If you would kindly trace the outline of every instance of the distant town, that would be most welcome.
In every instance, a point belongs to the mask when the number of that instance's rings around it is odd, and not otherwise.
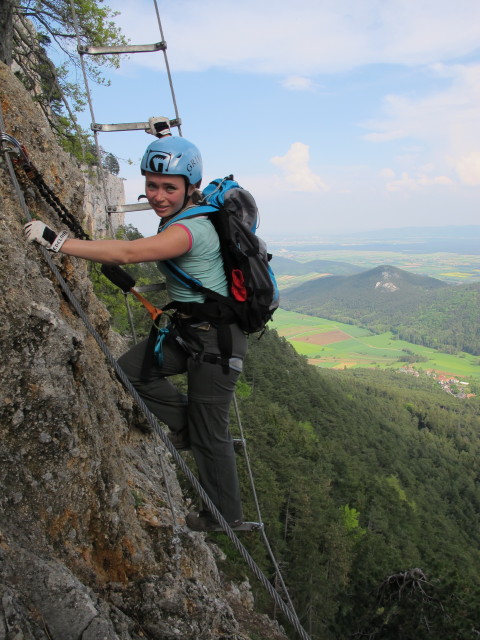
[[[419,377],[421,373],[431,378],[435,379],[444,391],[458,398],[462,398],[462,399],[474,397],[476,394],[472,393],[468,393],[467,387],[469,386],[469,382],[461,381],[455,377],[440,373],[431,369],[421,372],[415,369],[411,366],[407,366],[399,369],[398,372],[412,375],[416,377]]]

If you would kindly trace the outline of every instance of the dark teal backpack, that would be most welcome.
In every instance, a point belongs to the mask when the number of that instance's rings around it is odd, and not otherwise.
[[[174,308],[195,317],[211,321],[214,325],[236,322],[246,334],[263,330],[277,308],[279,303],[279,293],[273,272],[270,266],[271,255],[267,251],[266,243],[255,234],[258,224],[258,210],[253,197],[234,180],[232,175],[228,177],[212,181],[203,191],[203,199],[198,206],[186,210],[175,216],[159,229],[160,233],[173,223],[189,218],[208,215],[219,237],[222,256],[230,295],[225,297],[203,286],[201,282],[180,269],[172,260],[163,262],[177,280],[192,290],[203,293],[206,298],[204,303],[171,303],[165,308]]]

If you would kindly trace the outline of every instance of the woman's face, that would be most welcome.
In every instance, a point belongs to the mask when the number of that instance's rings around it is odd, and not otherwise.
[[[179,211],[184,204],[186,183],[182,175],[166,175],[146,172],[145,193],[148,201],[157,215],[162,218],[171,216]],[[190,185],[187,193],[190,197],[194,190],[194,186]]]

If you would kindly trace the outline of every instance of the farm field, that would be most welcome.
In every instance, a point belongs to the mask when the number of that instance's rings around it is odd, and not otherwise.
[[[384,368],[397,369],[407,366],[413,366],[417,370],[433,370],[438,373],[463,378],[474,378],[480,381],[480,357],[464,353],[457,355],[449,355],[426,347],[395,339],[390,332],[376,335],[367,330],[350,325],[284,310],[278,309],[270,326],[289,341],[298,353],[306,356],[311,364],[322,367],[339,369],[364,367],[369,368]],[[407,357],[414,358],[418,355],[419,361],[408,363],[399,359]]]

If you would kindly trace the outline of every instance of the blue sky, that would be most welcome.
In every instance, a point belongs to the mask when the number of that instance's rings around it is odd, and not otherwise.
[[[260,233],[266,240],[296,236],[321,238],[331,234],[385,228],[479,224],[480,173],[480,2],[476,0],[329,0],[221,0],[157,0],[184,136],[198,145],[204,158],[205,181],[231,173],[255,196],[261,213]],[[92,87],[96,122],[134,122],[161,115],[173,118],[175,114],[166,78],[164,57],[162,53],[124,56],[120,69],[108,74],[112,84],[108,88]],[[100,145],[124,159],[120,175],[125,178],[127,202],[134,202],[143,189],[138,165],[144,149],[153,138],[144,132],[100,134]],[[161,40],[152,0],[120,0],[108,3],[121,14],[115,19],[132,44],[152,43]],[[129,214],[127,219],[146,236],[156,232],[156,216],[150,212]]]

